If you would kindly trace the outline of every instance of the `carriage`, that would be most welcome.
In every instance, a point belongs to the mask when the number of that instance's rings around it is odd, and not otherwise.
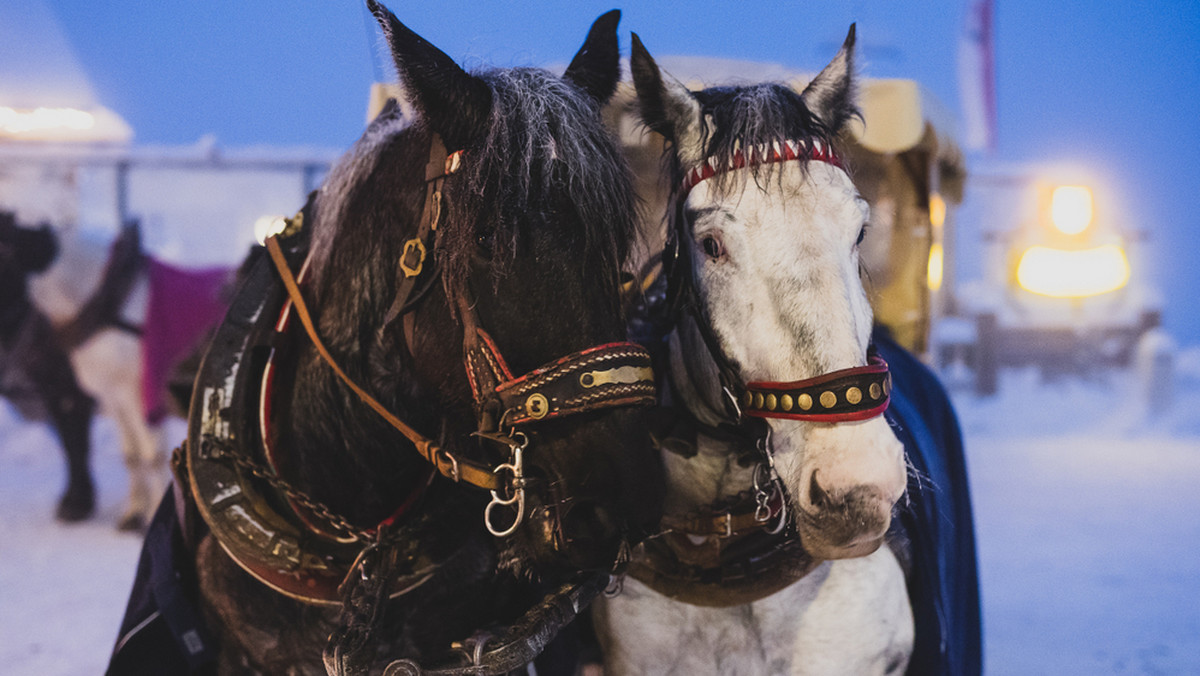
[[[1077,168],[1018,166],[988,168],[973,179],[978,257],[981,261],[979,275],[958,287],[955,310],[939,334],[939,361],[945,364],[964,362],[973,372],[975,389],[983,395],[996,392],[998,370],[1005,366],[1037,365],[1046,375],[1087,373],[1106,366],[1128,366],[1145,358],[1143,379],[1160,382],[1169,376],[1169,345],[1156,338],[1161,320],[1161,297],[1148,279],[1145,252],[1148,237],[1121,211],[1117,191],[1091,173]]]

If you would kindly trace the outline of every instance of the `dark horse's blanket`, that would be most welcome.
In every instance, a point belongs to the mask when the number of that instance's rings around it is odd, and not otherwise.
[[[215,674],[217,648],[204,624],[199,610],[196,574],[191,552],[185,546],[172,492],[168,489],[146,533],[131,594],[106,674],[110,676],[128,676],[168,674]]]
[[[873,339],[881,356],[888,362],[892,375],[894,388],[887,416],[900,440],[904,443],[911,467],[907,503],[902,505],[899,519],[911,542],[912,557],[908,588],[916,626],[914,650],[907,673],[914,676],[968,676],[982,673],[982,641],[975,540],[962,440],[958,423],[947,396],[936,376],[911,354],[896,344],[885,332],[877,331]]]

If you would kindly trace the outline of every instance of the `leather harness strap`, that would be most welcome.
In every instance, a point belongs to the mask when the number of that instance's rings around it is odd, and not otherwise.
[[[487,490],[500,490],[504,485],[500,476],[493,473],[492,469],[465,458],[458,458],[445,451],[432,440],[424,436],[398,418],[352,380],[334,360],[317,333],[306,303],[280,248],[276,236],[266,240],[266,247],[303,325],[316,350],[339,378],[366,404],[408,439],[415,447],[419,454],[436,467],[439,473],[455,481],[462,481]]]

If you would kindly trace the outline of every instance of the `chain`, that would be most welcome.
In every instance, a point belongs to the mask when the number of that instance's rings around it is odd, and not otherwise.
[[[361,542],[374,542],[377,536],[372,532],[355,526],[323,504],[261,465],[232,451],[231,446],[227,441],[206,435],[201,442],[201,454],[209,458],[229,462],[271,485],[275,489],[287,495],[289,499],[299,504],[322,519],[337,532]]]

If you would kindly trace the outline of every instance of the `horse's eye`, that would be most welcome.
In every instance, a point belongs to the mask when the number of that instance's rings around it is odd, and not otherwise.
[[[859,246],[863,242],[868,225],[864,224],[860,230],[855,243],[855,246]]]
[[[495,244],[495,235],[494,231],[489,231],[479,235],[477,238],[477,246],[481,249],[490,254],[494,250]]]
[[[701,241],[701,245],[706,255],[711,259],[716,260],[724,256],[725,252],[721,242],[714,235],[705,235]]]

